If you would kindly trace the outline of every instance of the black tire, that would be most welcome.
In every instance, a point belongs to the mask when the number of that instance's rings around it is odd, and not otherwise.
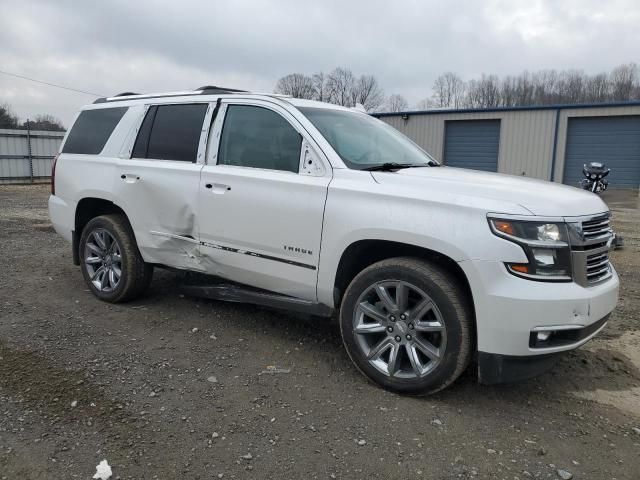
[[[386,389],[399,393],[421,395],[432,394],[447,387],[459,377],[467,367],[472,357],[474,346],[473,313],[468,296],[458,283],[454,276],[439,266],[420,259],[403,257],[384,260],[367,267],[355,277],[347,289],[343,298],[340,311],[340,326],[343,342],[352,361],[361,372],[371,380]],[[363,340],[355,330],[355,320],[359,302],[378,282],[401,282],[416,287],[436,305],[439,317],[445,328],[442,334],[422,333],[418,335],[436,335],[436,340],[445,338],[438,352],[442,352],[430,371],[426,366],[422,377],[418,375],[414,378],[401,378],[402,370],[396,370],[396,374],[390,375],[381,371],[369,361],[362,345]],[[379,333],[391,344],[406,333],[414,333],[412,340],[416,341],[417,330],[407,330],[407,328],[418,328],[408,321],[389,323],[381,323],[397,330],[393,333]],[[396,343],[393,348],[397,348],[400,356],[405,355],[408,361],[410,346]],[[421,320],[417,325],[423,325]]]
[[[153,273],[153,265],[145,263],[138,249],[132,229],[126,217],[121,214],[109,214],[96,217],[89,221],[83,230],[79,244],[79,255],[82,273],[89,288],[95,296],[104,301],[112,303],[117,303],[129,301],[139,297],[145,292],[151,281]],[[118,243],[121,256],[120,269],[121,273],[117,285],[109,291],[102,291],[95,286],[91,278],[90,267],[85,261],[87,243],[95,231],[107,231]]]

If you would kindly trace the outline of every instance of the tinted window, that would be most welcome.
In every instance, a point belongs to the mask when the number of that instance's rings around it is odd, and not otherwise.
[[[138,136],[135,143],[132,155],[133,158],[146,158],[149,141],[149,137],[154,120],[157,108],[157,106],[151,106],[148,110],[138,133]]]
[[[71,130],[63,147],[62,153],[91,154],[97,154],[101,152],[114,129],[127,110],[127,106],[117,108],[108,108],[82,111],[78,117]]]
[[[137,158],[146,158],[195,162],[204,119],[208,106],[207,104],[179,104],[175,105],[162,105],[150,108],[140,129],[132,155]]]
[[[232,165],[285,171],[298,172],[300,158],[302,137],[287,121],[278,114],[268,109],[250,106],[236,106],[228,106],[222,133],[218,158],[218,164]]]

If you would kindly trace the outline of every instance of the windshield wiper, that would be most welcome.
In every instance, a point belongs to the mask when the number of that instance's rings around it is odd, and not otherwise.
[[[392,171],[407,168],[422,167],[426,167],[430,164],[411,164],[391,162],[385,162],[385,163],[368,167],[363,168],[360,170],[367,171]]]

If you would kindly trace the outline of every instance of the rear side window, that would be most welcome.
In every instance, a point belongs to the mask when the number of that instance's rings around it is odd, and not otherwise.
[[[116,108],[108,108],[82,111],[73,126],[62,149],[62,153],[85,154],[99,154],[102,150],[116,126],[128,109],[127,107],[120,107]]]
[[[175,105],[162,105],[150,107],[140,128],[132,154],[133,158],[143,158],[195,162],[205,115],[209,104],[177,104]]]
[[[297,173],[299,171],[302,137],[282,116],[265,108],[249,106],[232,105],[228,107],[222,132],[218,157],[218,164],[286,171]]]

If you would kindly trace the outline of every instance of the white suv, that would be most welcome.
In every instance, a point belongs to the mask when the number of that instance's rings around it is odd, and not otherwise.
[[[224,279],[228,284],[201,288],[207,296],[296,309],[327,316],[337,311],[343,340],[352,361],[368,377],[389,390],[410,393],[433,393],[452,383],[477,355],[479,381],[489,383],[527,378],[542,371],[562,352],[578,347],[602,330],[617,301],[619,280],[607,257],[612,240],[608,208],[596,195],[571,187],[517,177],[444,167],[393,128],[363,112],[318,102],[206,86],[196,91],[146,95],[128,94],[99,100],[81,110],[64,141],[54,169],[49,209],[56,231],[72,242],[74,259],[92,292],[103,301],[120,302],[140,296],[149,285],[154,265],[197,272]]]

